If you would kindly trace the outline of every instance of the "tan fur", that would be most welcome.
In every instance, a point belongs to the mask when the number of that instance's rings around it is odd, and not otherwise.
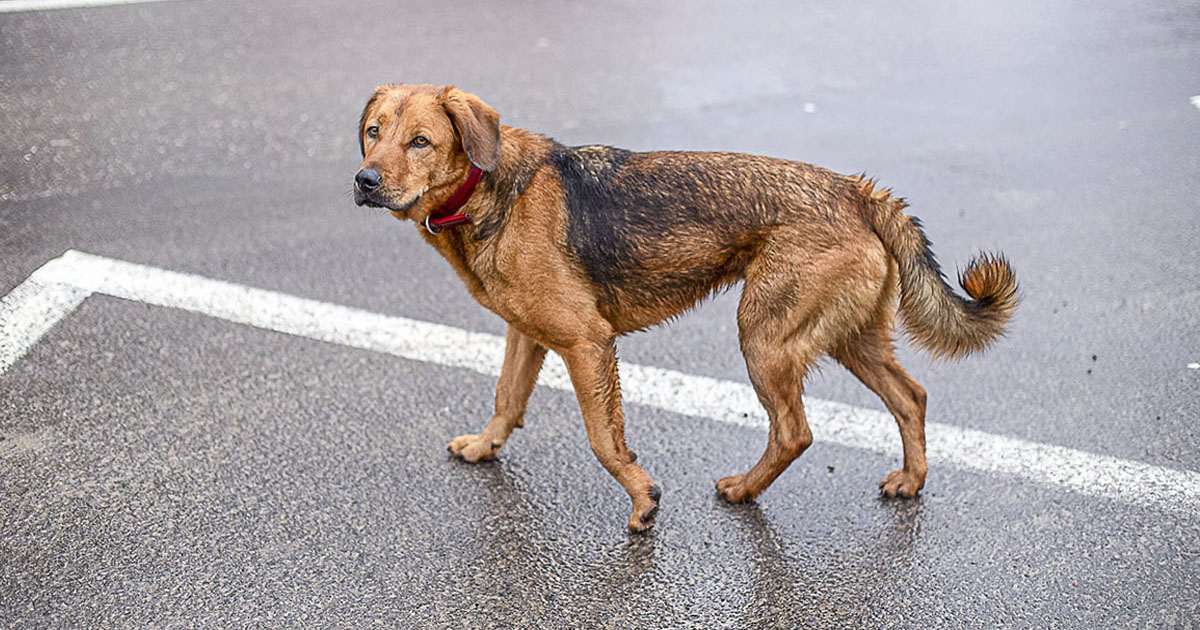
[[[547,349],[564,357],[594,455],[628,493],[633,505],[628,528],[638,532],[654,525],[660,493],[626,445],[616,358],[616,337],[672,319],[715,290],[744,281],[738,312],[739,339],[751,381],[770,418],[768,445],[760,461],[745,473],[724,478],[716,484],[720,496],[735,503],[755,499],[813,440],[800,399],[806,374],[822,355],[833,356],[879,396],[897,419],[904,449],[904,466],[879,482],[884,495],[914,497],[926,479],[924,434],[925,392],[896,362],[893,340],[897,302],[912,340],[939,356],[957,358],[981,349],[1002,333],[1016,306],[1016,278],[1002,257],[985,255],[970,264],[960,280],[972,300],[957,296],[945,283],[917,221],[903,212],[906,204],[864,177],[847,177],[807,164],[733,153],[629,152],[607,147],[564,147],[544,136],[499,124],[499,115],[477,97],[452,87],[393,85],[378,88],[362,115],[363,173],[379,173],[381,186],[356,190],[357,203],[387,206],[397,218],[420,224],[459,188],[472,164],[486,172],[466,207],[474,224],[422,237],[445,257],[477,301],[509,322],[507,348],[497,389],[494,416],[481,433],[454,438],[448,450],[469,462],[493,457],[523,420],[525,408]]]

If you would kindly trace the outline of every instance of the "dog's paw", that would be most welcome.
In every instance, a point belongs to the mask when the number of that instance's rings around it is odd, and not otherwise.
[[[472,434],[455,437],[448,445],[448,450],[453,456],[458,457],[468,462],[478,462],[494,458],[503,444],[499,441],[488,440],[483,435]]]
[[[919,476],[906,470],[900,469],[892,472],[878,484],[882,495],[888,497],[915,498],[924,484],[924,475]]]
[[[645,532],[653,527],[659,510],[659,502],[661,498],[661,491],[657,485],[651,485],[647,492],[647,500],[635,501],[634,508],[629,521],[628,528],[631,533]]]
[[[719,497],[731,503],[746,503],[754,500],[755,496],[746,486],[744,473],[727,477],[718,481],[716,485],[717,492]]]

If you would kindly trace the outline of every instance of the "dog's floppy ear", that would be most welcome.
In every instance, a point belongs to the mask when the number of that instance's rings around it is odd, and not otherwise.
[[[499,165],[501,154],[500,117],[496,111],[474,95],[449,85],[442,93],[443,105],[447,114],[461,138],[463,148],[472,164],[486,172],[494,171]]]

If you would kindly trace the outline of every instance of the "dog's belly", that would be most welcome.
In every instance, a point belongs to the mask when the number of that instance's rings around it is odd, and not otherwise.
[[[600,313],[621,333],[647,328],[679,314],[717,291],[741,280],[748,260],[754,256],[755,247],[720,247],[710,250],[703,249],[690,242],[673,249],[646,248],[636,260],[618,269],[609,269],[602,281],[593,278]]]

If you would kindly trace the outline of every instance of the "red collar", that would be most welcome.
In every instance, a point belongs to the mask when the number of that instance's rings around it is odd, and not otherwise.
[[[483,173],[478,167],[472,165],[467,178],[444,204],[427,217],[424,224],[429,233],[437,235],[446,229],[473,222],[472,218],[466,214],[458,212],[469,200]]]

